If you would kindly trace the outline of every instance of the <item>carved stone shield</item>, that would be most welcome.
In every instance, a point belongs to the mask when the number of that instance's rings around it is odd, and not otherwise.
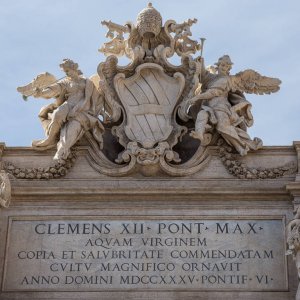
[[[165,74],[163,67],[159,65],[151,63],[145,63],[136,68],[136,73],[132,76],[126,79],[124,74],[120,73],[115,76],[114,81],[115,88],[126,112],[126,116],[125,133],[130,140],[138,142],[146,149],[152,148],[157,143],[166,140],[173,130],[172,121],[172,114],[176,104],[183,90],[185,83],[184,76],[178,72],[172,77]]]

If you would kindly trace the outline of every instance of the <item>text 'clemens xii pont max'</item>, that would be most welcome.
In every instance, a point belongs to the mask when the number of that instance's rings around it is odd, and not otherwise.
[[[55,221],[16,221],[12,222],[10,234],[11,238],[7,260],[5,288],[9,290],[38,290],[43,289],[70,290],[75,288],[80,290],[127,289],[175,288],[212,289],[238,289],[253,290],[257,289],[276,290],[285,289],[285,274],[278,274],[275,269],[285,269],[283,241],[272,242],[275,234],[281,239],[282,227],[282,220],[186,220],[112,221],[85,220]],[[14,236],[23,237],[15,241]],[[15,233],[22,230],[22,235]]]

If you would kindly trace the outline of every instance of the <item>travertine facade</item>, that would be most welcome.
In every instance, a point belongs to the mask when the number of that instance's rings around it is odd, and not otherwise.
[[[40,74],[30,83],[17,89],[24,96],[56,100],[42,108],[39,115],[46,137],[43,141],[34,141],[31,148],[11,148],[0,144],[0,241],[0,261],[1,299],[235,299],[295,299],[298,284],[297,269],[289,254],[293,254],[299,264],[298,234],[299,212],[293,221],[293,210],[298,208],[300,183],[299,171],[300,159],[299,143],[295,142],[293,147],[263,147],[260,138],[250,138],[246,130],[254,123],[250,105],[243,93],[263,94],[277,92],[281,83],[279,79],[263,76],[250,69],[230,76],[232,61],[228,54],[219,58],[215,67],[205,67],[203,53],[205,38],[200,44],[192,39],[191,27],[198,21],[192,18],[180,24],[172,20],[164,22],[159,12],[150,4],[137,16],[137,22],[120,25],[107,20],[101,23],[108,27],[107,37],[112,39],[99,49],[109,57],[97,67],[97,73],[89,78],[84,77],[77,63],[65,58],[60,65],[67,77],[59,79],[48,73]],[[131,60],[130,65],[119,67],[117,56],[125,55]],[[168,60],[175,54],[181,57],[181,64],[173,65]]]
[[[12,198],[9,208],[1,208],[1,276],[2,284],[1,299],[67,299],[119,299],[121,292],[124,299],[178,299],[220,299],[295,299],[298,282],[296,266],[291,255],[286,257],[285,226],[293,217],[293,194],[296,202],[299,189],[296,173],[287,173],[281,177],[264,179],[242,179],[229,172],[221,160],[218,147],[209,147],[210,159],[202,171],[191,176],[171,177],[165,174],[154,177],[146,177],[140,174],[114,179],[98,172],[88,163],[91,157],[90,146],[77,146],[77,156],[73,166],[65,176],[48,180],[22,179],[11,176]],[[266,147],[239,160],[254,169],[271,168],[275,165],[297,164],[298,157],[294,147]],[[38,152],[29,148],[12,148],[6,147],[1,160],[29,169],[46,168],[51,163],[55,151]],[[151,271],[127,271],[125,263],[133,265],[161,263],[160,268],[167,267],[173,270]],[[167,283],[155,284],[135,283],[137,276],[152,276],[152,282],[155,276],[164,276]],[[109,231],[91,233],[93,224],[97,226],[108,224]],[[123,251],[126,258],[116,259],[112,251]],[[134,251],[147,252],[147,256],[134,258]],[[85,276],[98,283],[90,284],[81,282]],[[215,275],[223,276],[215,284]],[[68,251],[76,251],[72,259]],[[170,282],[175,275],[176,284]],[[153,244],[142,242],[151,239]],[[142,233],[141,222],[146,229]],[[80,268],[89,268],[76,271],[81,262]],[[184,282],[180,282],[180,276],[184,276]],[[67,269],[55,271],[63,266]],[[133,234],[135,223],[137,233]],[[124,226],[129,228],[123,234]],[[239,258],[234,257],[243,251]],[[117,263],[119,269],[113,269]],[[105,258],[103,253],[111,256]],[[162,229],[159,235],[158,226]]]

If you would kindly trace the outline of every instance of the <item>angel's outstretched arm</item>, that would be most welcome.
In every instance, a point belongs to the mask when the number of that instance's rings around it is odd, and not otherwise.
[[[35,90],[33,96],[36,98],[40,98],[49,99],[54,98],[59,96],[61,92],[61,86],[58,84],[53,84],[46,88],[41,89],[37,88]]]
[[[212,88],[203,93],[201,93],[190,99],[189,101],[191,105],[195,104],[199,101],[206,100],[214,99],[212,98],[218,97],[224,94],[224,90],[222,89],[216,88]]]

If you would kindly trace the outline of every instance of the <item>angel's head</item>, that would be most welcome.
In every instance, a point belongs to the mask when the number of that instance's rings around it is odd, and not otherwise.
[[[224,55],[217,60],[219,61],[215,63],[218,73],[222,75],[229,75],[231,69],[233,64],[229,56],[230,55]]]
[[[64,72],[65,72],[67,76],[72,78],[73,77],[77,77],[81,75],[82,75],[81,69],[80,71],[78,68],[78,64],[73,61],[74,60],[68,59],[63,59],[63,62],[59,65]]]

